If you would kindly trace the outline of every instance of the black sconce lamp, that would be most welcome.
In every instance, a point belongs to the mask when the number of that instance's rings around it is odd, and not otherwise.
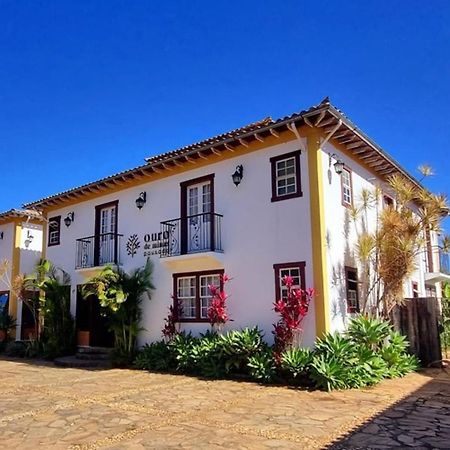
[[[64,222],[67,228],[68,227],[69,227],[74,220],[74,212],[69,212],[65,218],[64,217]]]
[[[241,183],[243,176],[243,166],[241,165],[237,165],[236,168],[235,172],[232,175],[232,180],[236,187]]]
[[[142,209],[146,202],[146,192],[144,191],[140,193],[138,197],[135,201],[137,207],[140,211]]]
[[[4,236],[4,232],[2,230],[0,233],[0,240],[3,240]]]
[[[337,175],[341,175],[343,171],[344,167],[344,163],[339,159],[338,159],[337,155],[333,153],[334,154],[329,154],[329,169],[331,166],[333,158],[334,159],[337,161],[332,165],[334,165],[334,169]]]

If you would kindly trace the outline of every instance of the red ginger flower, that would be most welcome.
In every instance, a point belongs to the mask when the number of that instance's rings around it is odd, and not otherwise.
[[[228,298],[228,296],[225,291],[216,286],[210,285],[208,287],[212,297],[213,297],[207,312],[208,318],[212,326],[217,325],[222,325],[230,320],[228,315],[226,302]],[[224,274],[221,277],[222,286],[231,279],[228,275]]]
[[[285,298],[281,299],[274,303],[274,309],[280,316],[278,323],[274,325],[273,333],[275,337],[275,343],[276,353],[280,354],[287,348],[292,345],[294,337],[294,333],[301,331],[301,324],[308,312],[310,302],[314,295],[314,289],[309,289],[305,290],[292,288],[293,278],[289,276],[284,276],[282,281],[287,288],[287,294]]]

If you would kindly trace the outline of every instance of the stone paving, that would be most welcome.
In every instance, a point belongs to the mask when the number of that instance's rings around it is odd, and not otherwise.
[[[374,388],[329,393],[303,391],[290,388],[231,381],[205,381],[190,377],[125,370],[89,370],[56,368],[52,364],[0,359],[0,441],[2,449],[62,449],[83,450],[104,448],[120,450],[125,449],[332,449],[407,448],[450,448],[450,376],[445,372],[438,370],[409,375],[403,379],[386,381]]]

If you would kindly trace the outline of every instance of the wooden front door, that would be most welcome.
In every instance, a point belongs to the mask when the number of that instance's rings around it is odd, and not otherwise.
[[[78,345],[83,345],[95,347],[112,347],[114,343],[114,338],[113,334],[109,329],[109,320],[105,312],[105,309],[101,307],[98,299],[96,296],[92,295],[87,298],[83,298],[81,294],[81,286],[78,285],[77,300],[76,324],[78,339]]]

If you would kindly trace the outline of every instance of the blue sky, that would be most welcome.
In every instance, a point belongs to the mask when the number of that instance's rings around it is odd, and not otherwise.
[[[138,1],[0,0],[0,154],[1,158],[0,211],[141,164],[144,157],[163,152],[268,116],[277,117],[309,107],[326,96],[413,174],[420,163],[427,163],[435,167],[436,175],[425,184],[437,192],[448,192],[450,124],[450,4],[449,0],[321,1]]]

